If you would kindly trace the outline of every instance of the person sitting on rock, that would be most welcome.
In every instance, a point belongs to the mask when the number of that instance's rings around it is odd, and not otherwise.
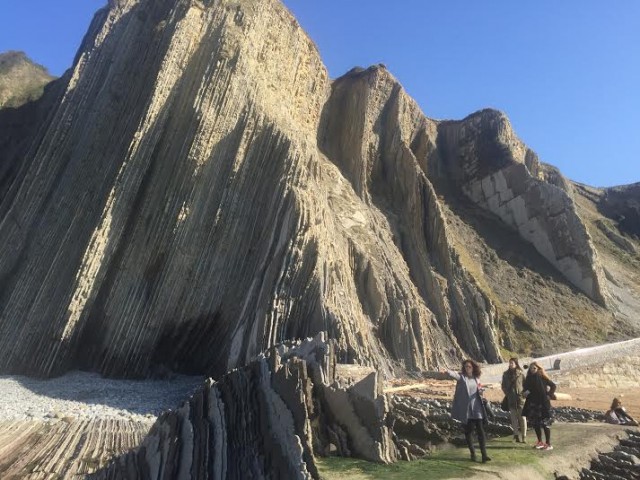
[[[627,425],[638,426],[638,422],[633,419],[627,412],[620,399],[614,398],[612,402],[611,407],[605,414],[605,421],[608,423],[623,425]]]
[[[529,424],[533,426],[537,436],[537,442],[533,448],[544,450],[552,450],[550,426],[553,422],[551,411],[550,399],[555,399],[555,393],[556,387],[555,383],[551,381],[541,366],[533,361],[529,366],[528,372],[523,385],[524,390],[523,394],[526,399],[523,409],[523,413],[527,418]],[[541,430],[544,430],[545,436],[545,442],[542,442]]]
[[[485,463],[491,460],[486,451],[486,437],[482,423],[488,419],[482,401],[482,389],[479,380],[481,373],[480,366],[472,360],[468,359],[463,361],[462,366],[462,370],[460,373],[449,370],[442,370],[442,372],[457,380],[453,401],[451,413],[453,419],[460,421],[464,427],[465,439],[470,452],[472,461],[476,461],[476,456],[472,438],[472,433],[475,427],[482,456],[482,462]]]
[[[517,442],[525,443],[527,428],[527,421],[522,412],[525,400],[523,394],[523,389],[524,375],[517,358],[514,357],[509,359],[509,368],[503,373],[501,385],[503,391],[505,395],[505,402],[510,413],[511,423],[514,435],[514,440]]]

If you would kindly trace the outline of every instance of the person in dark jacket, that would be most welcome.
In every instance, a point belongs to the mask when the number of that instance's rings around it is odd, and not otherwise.
[[[526,417],[523,416],[523,408],[525,400],[523,393],[524,374],[516,357],[509,359],[509,368],[503,373],[501,387],[505,395],[510,415],[514,438],[516,442],[526,443],[527,423]]]
[[[483,422],[487,420],[487,416],[482,401],[482,389],[479,379],[481,372],[480,366],[472,360],[468,359],[462,363],[462,371],[458,373],[450,370],[442,370],[457,381],[453,402],[451,414],[454,419],[459,421],[463,424],[466,442],[470,452],[472,461],[476,461],[476,457],[475,450],[472,439],[472,433],[475,428],[477,435],[482,457],[482,462],[485,463],[491,460],[486,451],[486,438],[483,426]]]
[[[556,385],[549,378],[542,367],[535,362],[532,362],[529,367],[528,373],[524,381],[524,390],[523,394],[526,398],[523,410],[523,415],[525,415],[530,425],[534,428],[538,440],[533,448],[544,450],[553,450],[551,443],[551,436],[550,427],[553,422],[551,411],[550,399],[555,399],[555,395]],[[542,442],[541,430],[544,430],[545,436],[545,442]]]

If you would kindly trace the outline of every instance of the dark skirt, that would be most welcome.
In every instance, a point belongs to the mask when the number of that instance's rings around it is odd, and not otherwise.
[[[528,423],[533,427],[549,427],[553,423],[553,419],[551,414],[548,408],[541,404],[532,402],[527,405],[527,409],[526,415]]]

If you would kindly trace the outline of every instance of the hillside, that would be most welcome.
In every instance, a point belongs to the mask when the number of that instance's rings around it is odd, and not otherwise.
[[[22,52],[8,51],[10,52],[0,53],[0,109],[8,107],[16,108],[30,101],[37,100],[43,93],[44,86],[54,79],[45,68],[34,63]]]

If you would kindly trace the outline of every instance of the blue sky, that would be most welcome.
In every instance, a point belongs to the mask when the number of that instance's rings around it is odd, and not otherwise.
[[[337,77],[353,67],[384,63],[418,102],[428,116],[435,118],[461,118],[478,109],[492,107],[506,112],[519,136],[546,162],[556,165],[571,179],[597,186],[640,182],[640,0],[621,0],[606,2],[591,0],[540,0],[533,2],[506,0],[476,1],[388,0],[284,0],[317,45],[331,75]],[[68,0],[61,2],[38,0],[0,0],[0,51],[19,48],[58,76],[69,66],[94,11],[107,2],[103,0]]]

